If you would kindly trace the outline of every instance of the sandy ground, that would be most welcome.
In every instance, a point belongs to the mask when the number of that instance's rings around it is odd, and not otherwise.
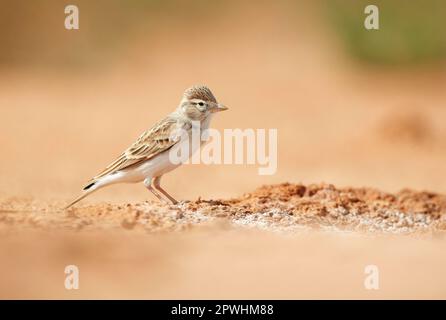
[[[66,298],[233,299],[359,298],[446,298],[446,282],[443,274],[446,263],[444,256],[446,228],[446,196],[406,190],[394,195],[371,189],[338,189],[331,185],[304,185],[283,184],[274,186],[265,186],[243,196],[226,200],[200,200],[172,205],[146,201],[141,203],[117,205],[104,204],[60,210],[62,203],[49,205],[35,200],[5,199],[0,203],[0,212],[2,272],[0,276],[1,298]],[[68,265],[76,265],[79,269],[79,290],[66,290],[64,268]],[[363,285],[366,279],[365,268],[370,265],[377,266],[379,271],[379,290],[369,290]]]
[[[98,234],[82,234],[70,232],[52,233],[30,232],[25,238],[12,234],[2,236],[2,272],[1,276],[2,298],[197,298],[205,299],[222,298],[282,298],[286,299],[311,298],[444,298],[446,285],[444,275],[446,264],[444,258],[444,240],[424,240],[394,237],[376,239],[347,235],[302,234],[294,237],[285,237],[257,231],[240,231],[224,229],[211,225],[185,234],[164,234],[160,235],[130,234],[126,231],[115,230]],[[80,281],[78,290],[65,290],[64,285],[64,267],[69,264],[76,264],[79,268]],[[366,290],[364,286],[365,275],[364,268],[368,265],[378,265],[380,273],[380,290]]]
[[[311,10],[253,10],[248,6],[236,12],[225,12],[204,30],[197,24],[183,30],[180,22],[161,18],[156,36],[136,30],[113,62],[78,72],[65,72],[37,68],[5,69],[0,74],[0,178],[0,298],[446,298],[444,219],[446,186],[445,71],[443,66],[398,70],[364,68],[344,58],[329,28],[319,27]],[[157,204],[142,185],[116,185],[96,193],[68,212],[58,210],[79,193],[83,184],[112,160],[147,127],[174,109],[185,87],[204,82],[211,87],[219,100],[231,109],[217,116],[212,126],[216,128],[278,128],[279,140],[278,174],[259,177],[256,166],[223,165],[219,166],[187,165],[164,177],[164,187],[182,202],[177,208]],[[74,264],[80,268],[80,290],[64,289],[64,266]],[[380,290],[364,289],[364,267],[373,264],[380,268]],[[206,38],[206,47],[197,46],[195,40]],[[286,181],[298,183],[271,187]]]

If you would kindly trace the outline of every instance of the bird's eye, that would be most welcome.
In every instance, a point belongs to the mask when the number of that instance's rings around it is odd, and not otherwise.
[[[204,106],[204,103],[202,102],[197,103],[200,105],[198,106]]]

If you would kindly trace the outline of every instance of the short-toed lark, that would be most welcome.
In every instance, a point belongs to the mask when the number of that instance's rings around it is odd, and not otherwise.
[[[160,187],[160,179],[166,173],[178,167],[181,163],[173,163],[169,155],[169,150],[180,143],[190,143],[190,140],[185,140],[180,137],[185,132],[190,136],[194,124],[198,124],[201,131],[208,129],[213,113],[228,109],[224,106],[219,104],[209,88],[205,86],[195,86],[186,90],[177,109],[144,133],[126,150],[113,162],[91,180],[83,189],[83,193],[65,208],[68,208],[98,189],[112,184],[124,182],[143,182],[147,189],[151,191],[159,200],[164,201],[163,195],[172,203],[176,205],[177,201]]]

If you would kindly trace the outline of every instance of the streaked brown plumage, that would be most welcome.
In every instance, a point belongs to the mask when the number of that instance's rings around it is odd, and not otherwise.
[[[177,126],[177,120],[167,117],[155,125],[150,129],[146,131],[126,150],[112,163],[92,179],[89,183],[93,182],[106,175],[127,168],[140,162],[147,160],[160,153],[167,150],[180,140],[171,136]],[[190,130],[190,124],[186,123],[181,127],[186,130]]]

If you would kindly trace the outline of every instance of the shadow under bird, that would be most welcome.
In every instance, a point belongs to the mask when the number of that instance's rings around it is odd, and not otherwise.
[[[172,162],[169,153],[172,148],[182,143],[190,143],[192,129],[199,125],[200,134],[209,127],[212,116],[217,112],[227,110],[225,106],[219,104],[209,88],[205,86],[193,86],[185,91],[177,109],[144,133],[112,163],[87,183],[81,195],[64,208],[67,209],[93,192],[99,189],[112,184],[129,182],[133,183],[143,182],[147,189],[153,193],[160,201],[170,201],[173,205],[178,202],[162,188],[160,184],[161,177],[182,164]],[[182,139],[182,135],[187,132],[189,139]]]

